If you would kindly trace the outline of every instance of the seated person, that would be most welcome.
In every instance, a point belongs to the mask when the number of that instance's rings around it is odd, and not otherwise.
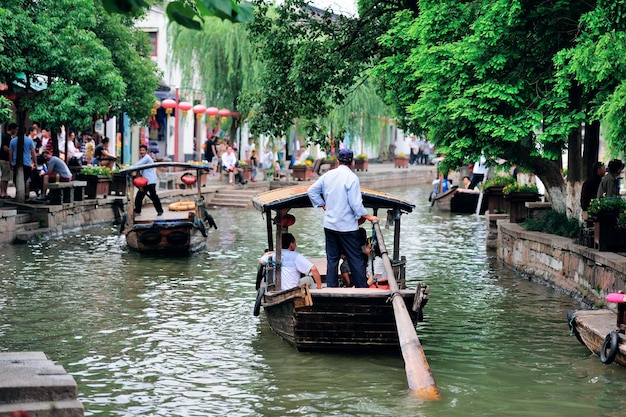
[[[113,170],[116,161],[118,161],[116,157],[110,153],[108,149],[110,140],[106,137],[102,138],[102,143],[96,146],[94,152],[94,157],[98,164],[102,166],[106,166]]]
[[[389,289],[388,279],[385,276],[385,268],[381,253],[378,245],[372,245],[371,238],[368,238],[368,242],[365,248],[365,253],[367,253],[369,257],[367,268],[367,283],[370,288]],[[373,248],[374,252],[372,255],[372,249]]]
[[[317,289],[321,289],[322,285],[321,277],[316,266],[302,255],[295,250],[296,246],[296,241],[294,236],[290,233],[285,233],[282,237],[281,264],[281,291],[293,288],[305,284],[311,288],[313,283],[310,277],[306,276],[301,279],[301,274],[312,274]],[[263,265],[267,264],[270,259],[275,262],[275,253],[269,250],[259,259],[259,263]]]
[[[46,194],[49,182],[55,182],[58,174],[60,182],[70,182],[72,179],[72,174],[67,165],[59,158],[52,155],[48,149],[44,149],[42,153],[46,163],[45,168],[40,171],[40,174],[43,178],[42,193],[36,198],[39,200],[46,200]]]
[[[238,162],[236,156],[232,147],[228,146],[226,150],[222,155],[221,162],[222,160],[222,169],[229,174],[229,184],[234,184],[233,178],[235,177],[238,183],[245,185],[248,181],[244,181],[241,172],[240,174],[241,169],[237,167]]]
[[[345,253],[340,254],[341,262],[339,268],[340,273],[339,274],[340,279],[343,284],[342,286],[345,287],[354,287],[351,283],[350,277],[351,273],[350,267],[346,259],[345,258]]]

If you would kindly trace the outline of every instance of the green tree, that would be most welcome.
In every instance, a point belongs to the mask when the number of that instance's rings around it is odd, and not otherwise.
[[[61,125],[84,127],[91,126],[94,116],[108,113],[112,110],[126,110],[137,120],[147,117],[154,102],[154,98],[147,99],[157,86],[156,67],[147,55],[142,55],[141,40],[147,42],[144,34],[134,33],[128,22],[105,14],[99,3],[94,4],[94,0],[6,0],[3,5],[5,13],[0,14],[0,80],[9,88],[1,93],[11,99],[16,107],[20,129],[18,145],[18,170],[22,170],[20,154],[23,150],[23,133],[27,112],[32,120],[44,121],[54,134]],[[23,178],[18,174],[17,197],[20,202],[25,200]]]
[[[592,122],[572,104],[585,98],[573,90],[554,88],[557,75],[553,60],[558,52],[573,44],[581,15],[588,11],[588,5],[576,2],[511,2],[506,0],[490,1],[479,0],[468,2],[420,2],[419,16],[405,12],[397,15],[395,25],[403,27],[403,36],[391,31],[382,40],[383,44],[400,52],[382,60],[375,74],[387,87],[399,81],[398,94],[387,96],[387,100],[395,102],[394,108],[406,108],[409,123],[428,132],[429,137],[446,155],[447,162],[453,166],[474,162],[482,152],[491,159],[506,158],[510,163],[532,169],[544,182],[557,208],[565,210],[565,188],[560,169],[560,157],[573,131],[577,132],[583,121]],[[392,72],[394,67],[399,67],[399,75]],[[580,150],[575,148],[569,150],[575,154]]]

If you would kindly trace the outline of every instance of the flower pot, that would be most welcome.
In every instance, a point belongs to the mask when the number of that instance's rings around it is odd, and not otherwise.
[[[292,176],[294,180],[301,181],[306,181],[311,179],[313,171],[312,171],[311,167],[303,166],[293,166],[292,171]]]
[[[399,168],[408,168],[409,162],[409,158],[405,157],[393,157],[394,167]]]
[[[367,159],[355,159],[354,162],[354,169],[357,171],[366,171],[368,170],[369,162]]]
[[[488,210],[490,214],[506,213],[510,212],[510,204],[509,200],[504,198],[503,189],[505,187],[489,187],[484,190],[485,195],[488,200]]]
[[[510,205],[510,217],[509,219],[511,223],[516,223],[523,222],[528,216],[527,210],[525,204],[527,202],[534,202],[539,201],[539,194],[531,192],[514,192],[504,196],[504,199],[508,200]]]
[[[92,175],[86,174],[80,174],[78,178],[80,180],[86,181],[87,185],[85,189],[85,194],[87,199],[94,199],[99,196],[105,196],[109,195],[110,190],[110,186],[112,181],[108,176]]]
[[[242,172],[242,176],[244,181],[250,181],[252,177],[252,169],[248,167],[244,167]]]
[[[118,173],[113,173],[110,185],[110,192],[116,195],[124,195],[126,192],[127,184],[126,175]]]

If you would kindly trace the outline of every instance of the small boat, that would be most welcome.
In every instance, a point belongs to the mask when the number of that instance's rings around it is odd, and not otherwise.
[[[401,214],[411,213],[415,206],[411,203],[383,192],[361,188],[364,207],[372,209],[374,215],[378,216],[381,209],[386,211],[387,224],[394,227],[393,256],[388,252],[378,222],[373,223],[374,237],[381,253],[389,288],[331,288],[311,289],[305,285],[281,291],[280,250],[276,251],[275,263],[259,267],[257,275],[257,294],[253,314],[258,316],[262,307],[272,330],[300,351],[349,351],[372,352],[376,351],[401,352],[405,362],[405,370],[409,388],[417,397],[427,400],[440,400],[441,396],[416,333],[416,323],[423,318],[422,311],[428,300],[428,286],[418,282],[415,289],[406,289],[405,280],[406,259],[399,255]],[[312,205],[307,194],[308,185],[298,185],[265,192],[253,197],[253,205],[265,215],[269,250],[281,247],[283,231],[295,224],[295,212],[299,209],[310,209]],[[324,282],[326,271],[326,257],[315,259],[309,258],[316,266]],[[320,236],[324,232],[320,223]]]
[[[196,252],[205,248],[207,235],[207,228],[213,227],[217,228],[213,219],[205,207],[203,198],[201,194],[201,187],[197,187],[198,191],[194,201],[173,203],[165,207],[163,215],[159,216],[153,208],[144,208],[141,214],[134,214],[133,209],[134,195],[132,186],[138,186],[136,179],[131,179],[136,172],[151,168],[163,169],[168,168],[177,168],[184,172],[181,179],[186,185],[190,186],[196,183],[202,172],[209,170],[209,166],[186,163],[160,162],[124,169],[119,172],[127,175],[128,214],[123,216],[120,232],[125,235],[128,247],[141,253],[172,255],[182,255]]]
[[[481,200],[481,194],[479,190],[473,189],[462,189],[455,185],[444,192],[438,193],[436,187],[429,198],[431,206],[443,211],[449,211],[458,214],[468,214],[475,213],[480,200],[481,204],[479,214],[484,214],[488,208],[487,196],[483,195]]]
[[[399,345],[393,308],[389,302],[390,290],[362,288],[335,288],[309,289],[306,285],[280,292],[280,284],[272,279],[274,275],[270,267],[257,276],[258,295],[254,313],[258,315],[262,306],[271,328],[286,341],[301,351],[320,350],[355,350],[398,349]],[[365,208],[373,208],[375,216],[381,208],[389,211],[384,214],[394,219],[394,231],[393,272],[400,288],[399,292],[405,303],[414,327],[421,316],[422,309],[428,299],[428,287],[422,284],[411,290],[405,289],[405,259],[399,256],[400,216],[414,209],[413,204],[382,192],[361,188]],[[253,197],[253,205],[265,215],[267,222],[268,248],[281,247],[278,237],[286,230],[278,219],[294,209],[311,208],[311,203],[307,195],[308,185],[275,189]],[[308,258],[317,266],[324,281],[326,269],[326,258]],[[273,233],[274,225],[276,229],[276,242]],[[324,235],[320,224],[320,236]]]
[[[626,295],[619,293],[612,293],[607,295],[607,301],[617,303],[618,309],[617,313],[607,309],[596,309],[570,310],[568,313],[568,321],[572,334],[593,353],[599,356],[602,363],[607,364],[615,362],[626,367]]]

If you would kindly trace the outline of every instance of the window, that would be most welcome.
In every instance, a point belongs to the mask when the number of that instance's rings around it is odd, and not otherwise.
[[[151,56],[155,57],[157,56],[158,48],[157,50],[158,42],[158,32],[156,31],[149,31],[147,32],[146,32],[149,38],[149,42],[151,46]]]

